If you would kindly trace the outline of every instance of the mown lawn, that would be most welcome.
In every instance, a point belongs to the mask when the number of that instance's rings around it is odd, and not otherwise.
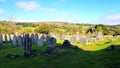
[[[63,53],[54,57],[50,57],[43,55],[44,52],[47,46],[46,45],[44,46],[38,47],[35,43],[32,47],[33,52],[35,50],[37,54],[38,55],[34,55],[29,58],[25,58],[23,55],[23,47],[19,47],[5,46],[0,47],[0,68],[120,68],[120,50],[107,50],[106,48],[111,45],[120,45],[120,38],[119,40],[118,38],[113,41],[105,39],[100,41],[95,42],[97,43],[93,43],[86,45],[81,45],[77,46],[80,48],[64,48],[60,46],[62,41],[58,41],[58,46],[55,47],[57,50],[63,52]],[[15,55],[19,55],[19,57],[14,58],[10,58],[6,56],[9,54]]]

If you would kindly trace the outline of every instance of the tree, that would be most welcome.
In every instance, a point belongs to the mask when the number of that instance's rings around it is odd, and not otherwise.
[[[40,25],[39,26],[36,30],[35,28],[35,32],[42,33],[49,34],[51,30],[51,26],[48,24],[43,23]]]

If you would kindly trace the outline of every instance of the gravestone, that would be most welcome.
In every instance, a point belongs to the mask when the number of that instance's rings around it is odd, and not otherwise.
[[[19,34],[18,33],[17,31],[15,34],[17,38]]]
[[[90,39],[91,42],[96,42],[96,38],[92,37]]]
[[[19,34],[18,37],[18,46],[22,46],[22,38]]]
[[[65,40],[65,34],[62,34],[61,37],[62,40]]]
[[[17,44],[17,40],[16,35],[13,35],[13,41],[12,39],[13,46],[16,46]]]
[[[43,46],[44,44],[44,40],[40,39],[38,39],[38,43],[37,41],[38,46]]]
[[[5,41],[5,34],[2,34],[2,40]]]
[[[83,46],[83,44],[88,44],[88,40],[85,38],[80,38],[80,42]]]
[[[77,37],[76,36],[72,36],[70,39],[70,40],[72,43],[76,43],[77,39]]]
[[[38,40],[38,34],[36,33],[34,37],[35,42],[39,41]]]
[[[56,37],[58,39],[60,39],[60,34],[57,34]]]
[[[7,39],[7,35],[6,34],[4,35],[5,41],[9,41]]]
[[[32,34],[31,37],[32,42],[34,42],[34,34]]]
[[[72,46],[69,41],[70,40],[64,40],[63,44],[61,45],[64,47],[68,47]]]
[[[11,42],[13,40],[13,36],[15,35],[11,34],[10,37]]]
[[[2,43],[2,35],[0,33],[0,46]]]
[[[44,41],[45,38],[43,33],[40,38],[41,39]]]
[[[49,45],[50,45],[50,36],[48,34],[46,37],[46,44]]]
[[[29,34],[25,34],[24,45],[24,56],[26,57],[30,57],[31,53],[32,48],[31,50],[32,43],[31,38],[30,39]]]
[[[50,46],[56,46],[56,39],[54,37],[50,37]]]
[[[10,37],[7,33],[6,35],[7,37],[7,41],[10,41]]]
[[[96,39],[99,40],[103,38],[103,36],[102,32],[98,32]]]

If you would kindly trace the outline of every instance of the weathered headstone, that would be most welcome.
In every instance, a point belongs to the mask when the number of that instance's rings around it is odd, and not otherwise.
[[[29,34],[25,34],[24,47],[24,56],[26,57],[30,57],[31,53],[32,48],[31,50],[32,43],[31,38],[30,39]]]
[[[31,37],[32,42],[34,42],[34,34],[32,34]]]
[[[9,41],[7,39],[7,35],[6,34],[4,35],[5,41]]]
[[[38,40],[38,34],[36,33],[34,37],[35,42],[39,41]]]
[[[45,37],[43,33],[40,38],[41,39],[44,41],[45,39]],[[46,35],[46,37],[47,37],[47,36]]]
[[[63,44],[61,45],[64,47],[70,47],[71,45],[69,41],[70,40],[64,40]]]
[[[80,38],[80,43],[83,44],[87,44],[88,42],[89,41],[85,38]]]
[[[95,42],[96,40],[96,38],[92,37],[90,39],[91,42]]]
[[[56,37],[58,39],[60,39],[60,34],[57,34]]]
[[[49,45],[50,45],[50,36],[48,34],[46,37],[46,44]]]
[[[12,39],[13,46],[16,46],[17,44],[17,40],[16,35],[13,35],[13,41]]]
[[[78,37],[74,36],[70,38],[70,40],[72,43],[76,43],[77,39],[77,38]]]
[[[62,34],[61,37],[62,40],[65,40],[65,34]]]
[[[7,33],[6,35],[7,37],[7,41],[10,41],[10,37]]]
[[[15,34],[17,38],[19,34],[18,33],[17,31]]]
[[[22,38],[19,34],[18,37],[18,46],[22,46]]]
[[[0,46],[2,43],[2,35],[0,33]]]
[[[54,37],[50,37],[50,46],[56,46],[56,39]]]
[[[15,35],[11,34],[10,37],[11,42],[13,40],[13,36]]]
[[[103,38],[103,36],[102,32],[98,32],[96,39],[99,40]]]
[[[43,46],[44,44],[44,40],[40,39],[38,39],[38,43],[37,41],[38,46]]]

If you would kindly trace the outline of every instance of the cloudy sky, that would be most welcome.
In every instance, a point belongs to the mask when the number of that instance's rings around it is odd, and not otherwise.
[[[0,20],[7,20],[11,17],[13,17],[17,20],[16,21],[48,21],[57,21],[68,22],[79,23],[83,23],[100,24],[111,24],[109,25],[115,24],[119,24],[120,22],[120,0],[0,0]]]

